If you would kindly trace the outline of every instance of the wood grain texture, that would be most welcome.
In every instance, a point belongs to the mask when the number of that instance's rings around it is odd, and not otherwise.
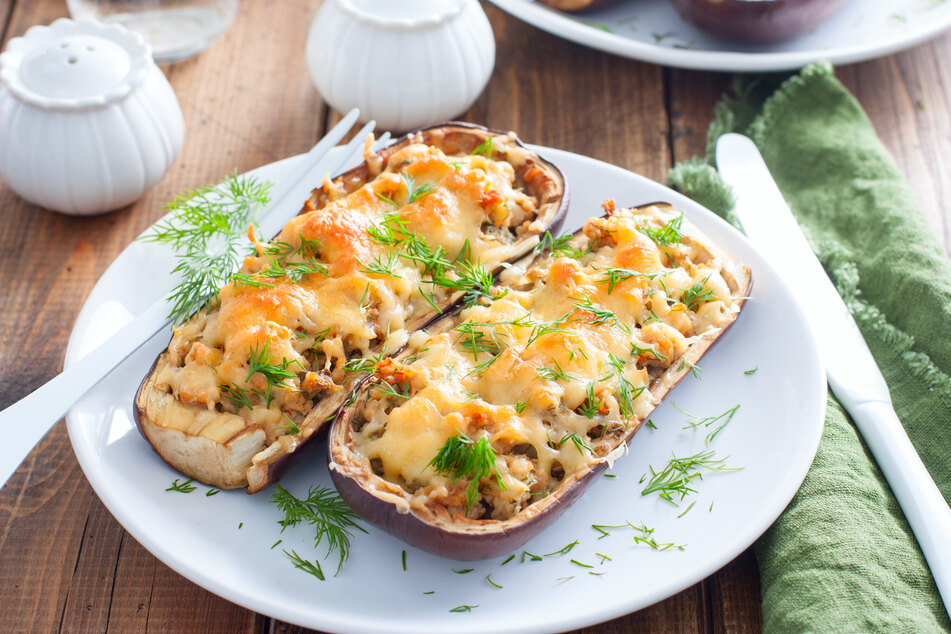
[[[162,214],[161,205],[179,191],[219,180],[233,169],[241,171],[307,150],[335,118],[310,83],[303,55],[308,27],[319,3],[303,0],[265,3],[247,0],[229,33],[204,53],[188,61],[163,68],[180,99],[188,130],[182,155],[162,181],[139,202],[123,210],[95,218],[71,218],[32,207],[0,183],[0,360],[0,407],[7,406],[56,374],[62,368],[63,354],[74,319],[95,281],[129,242]],[[0,491],[0,622],[4,631],[136,632],[157,631],[232,632],[302,632],[306,630],[250,612],[200,588],[155,559],[114,520],[85,481],[60,422]],[[496,68],[485,92],[462,118],[497,128],[515,130],[527,141],[578,152],[631,169],[661,182],[672,163],[702,152],[713,105],[730,84],[728,75],[668,69],[614,57],[555,38],[486,5],[498,46]],[[838,75],[857,96],[918,197],[926,217],[947,249],[951,249],[951,215],[948,180],[951,142],[951,34],[895,56],[841,68]],[[707,580],[642,611],[581,630],[584,634],[616,634],[631,632],[753,632],[761,630],[758,573],[750,550]],[[3,43],[34,25],[66,15],[63,0],[0,0]]]

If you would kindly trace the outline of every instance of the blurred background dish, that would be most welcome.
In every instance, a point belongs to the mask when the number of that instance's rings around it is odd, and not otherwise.
[[[675,9],[686,21],[703,30],[724,38],[743,42],[760,43],[778,42],[798,36],[816,27],[828,18],[844,4],[847,0],[670,0]]]
[[[579,13],[567,13],[555,10],[535,0],[489,0],[508,13],[536,27],[577,43],[617,55],[674,67],[731,72],[755,72],[795,70],[815,61],[826,60],[838,65],[875,58],[911,47],[937,35],[951,26],[951,2],[934,2],[922,0],[856,0],[848,3],[815,28],[794,38],[769,44],[744,43],[721,38],[701,30],[683,20],[669,0],[622,0],[611,5]]]
[[[142,34],[151,46],[154,60],[164,62],[178,61],[192,56],[200,52],[217,39],[226,31],[234,19],[239,7],[239,0],[66,0],[71,16],[75,19],[92,19],[107,23],[117,23]]]

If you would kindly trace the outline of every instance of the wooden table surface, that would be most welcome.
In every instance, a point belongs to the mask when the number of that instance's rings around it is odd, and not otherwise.
[[[307,150],[338,115],[324,104],[310,81],[303,56],[307,30],[318,3],[312,0],[245,1],[233,26],[221,40],[197,57],[164,69],[182,105],[187,129],[184,147],[175,165],[155,188],[131,207],[99,217],[73,218],[33,207],[0,182],[0,409],[11,404],[59,373],[73,322],[89,291],[112,260],[162,213],[160,208],[173,194]],[[11,631],[133,632],[138,631],[300,631],[296,627],[244,609],[214,595],[176,574],[137,543],[112,517],[89,486],[72,452],[64,422],[59,422],[0,492],[0,629]],[[728,75],[670,69],[608,55],[555,38],[486,5],[497,41],[497,63],[487,89],[463,119],[517,132],[525,140],[595,157],[663,182],[672,163],[702,152],[713,105],[730,84]],[[856,94],[901,170],[908,176],[928,220],[947,251],[951,236],[951,33],[887,58],[838,68],[840,78]],[[628,616],[583,630],[587,633],[757,631],[762,627],[757,566],[751,549],[711,577],[666,600]],[[0,0],[3,42],[67,13],[62,0]]]

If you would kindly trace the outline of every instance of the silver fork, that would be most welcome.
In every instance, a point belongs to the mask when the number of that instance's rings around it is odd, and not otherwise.
[[[169,326],[167,301],[163,297],[107,340],[67,369],[22,399],[0,412],[0,431],[4,432],[5,440],[0,446],[0,486],[4,485],[22,461],[48,432],[82,396],[96,385],[117,366],[153,336]],[[291,215],[299,210],[302,201],[314,183],[319,182],[325,173],[336,174],[342,167],[353,163],[360,154],[367,135],[376,127],[372,120],[362,128],[345,147],[344,151],[331,157],[326,156],[356,123],[360,111],[353,109],[301,159],[297,168],[273,189],[273,201],[261,212],[262,235],[269,236],[275,234]],[[374,147],[380,147],[388,141],[389,135],[383,135]]]

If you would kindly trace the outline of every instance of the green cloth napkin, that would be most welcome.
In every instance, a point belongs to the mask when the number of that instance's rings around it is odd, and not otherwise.
[[[835,77],[830,66],[817,63],[781,84],[771,79],[740,79],[735,86],[738,96],[718,103],[709,133],[708,156],[675,166],[668,177],[674,186],[731,220],[732,195],[712,166],[712,147],[721,133],[744,132],[755,140],[785,197],[857,321],[889,385],[897,413],[945,498],[951,501],[951,264],[923,219],[907,182],[896,168],[860,106]],[[826,424],[816,458],[801,488],[784,513],[756,544],[762,587],[764,628],[768,632],[930,632],[951,630],[949,619],[919,548],[894,497],[854,425],[840,405],[830,396]]]

